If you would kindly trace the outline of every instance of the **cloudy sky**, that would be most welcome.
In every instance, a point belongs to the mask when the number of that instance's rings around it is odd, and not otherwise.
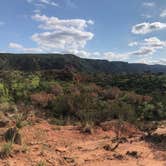
[[[106,59],[112,61],[120,61],[137,62],[153,64],[155,63],[166,64],[166,0],[1,0],[0,11],[0,52],[29,53],[72,53],[84,58]]]

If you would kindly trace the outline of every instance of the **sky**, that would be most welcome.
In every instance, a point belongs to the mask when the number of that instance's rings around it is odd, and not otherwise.
[[[83,58],[102,59],[113,61],[126,61],[132,63],[166,64],[166,0],[1,0],[0,11],[0,52],[21,53],[71,53]]]

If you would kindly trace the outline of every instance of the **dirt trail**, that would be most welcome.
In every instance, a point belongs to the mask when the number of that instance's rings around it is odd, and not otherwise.
[[[57,126],[48,124],[46,121],[41,121],[41,122],[32,126],[27,126],[21,129],[21,133],[23,137],[23,145],[19,146],[14,145],[12,156],[6,159],[0,160],[0,166],[39,166],[39,163],[45,163],[46,166],[111,166],[161,166],[166,166],[166,151],[158,150],[152,148],[148,143],[139,140],[139,137],[135,137],[129,138],[124,143],[120,144],[118,148],[114,151],[109,151],[104,149],[103,147],[108,144],[112,147],[112,143],[111,139],[115,138],[115,134],[112,130],[104,131],[99,128],[95,130],[93,134],[89,135],[84,134],[80,132],[77,127],[71,126]],[[129,152],[135,152],[138,154],[134,155],[127,154],[127,150]]]

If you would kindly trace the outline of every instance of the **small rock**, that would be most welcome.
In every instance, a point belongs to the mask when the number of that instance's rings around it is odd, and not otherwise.
[[[69,157],[64,157],[64,161],[65,160],[69,163],[74,163],[75,161],[73,158]]]
[[[123,155],[119,154],[113,154],[113,157],[119,160],[120,160],[124,159]]]
[[[127,143],[128,141],[126,137],[122,137],[120,138],[116,138],[112,139],[113,144],[114,143],[118,142],[124,144],[122,143]]]
[[[106,145],[104,145],[103,148],[107,151],[112,151],[112,147],[108,144]]]
[[[61,153],[66,152],[66,148],[56,148],[56,151],[61,152]]]
[[[139,156],[137,151],[128,151],[127,150],[126,155],[136,158],[137,158],[141,157]]]

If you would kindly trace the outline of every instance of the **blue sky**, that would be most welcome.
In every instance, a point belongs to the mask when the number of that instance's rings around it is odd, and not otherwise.
[[[166,0],[87,0],[2,0],[0,7],[0,52],[29,53],[72,53],[84,58],[89,58],[106,59],[112,61],[122,61],[148,63],[155,63],[166,64]]]

